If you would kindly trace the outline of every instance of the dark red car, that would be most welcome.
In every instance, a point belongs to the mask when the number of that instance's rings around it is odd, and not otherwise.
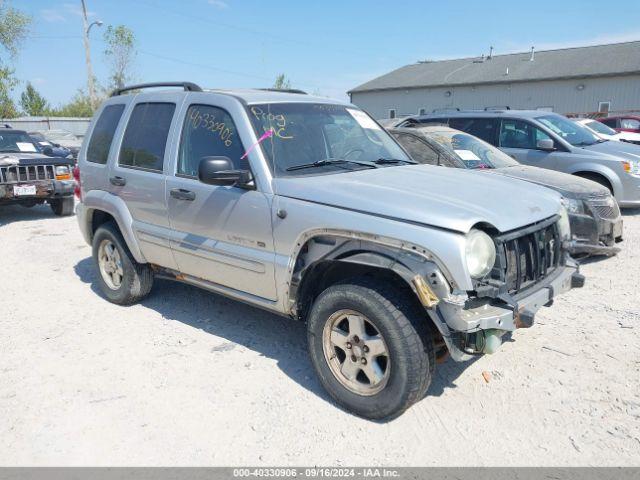
[[[630,115],[623,115],[619,116],[615,116],[604,118],[598,118],[599,121],[619,132],[629,132],[640,133],[640,116]]]

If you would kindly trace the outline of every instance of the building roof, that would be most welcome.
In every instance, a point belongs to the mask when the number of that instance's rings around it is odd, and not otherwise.
[[[418,63],[405,66],[367,82],[353,89],[349,93],[405,88],[438,87],[531,81],[640,73],[640,41],[542,51],[536,51],[532,62],[531,52],[497,55],[487,58],[478,57]]]

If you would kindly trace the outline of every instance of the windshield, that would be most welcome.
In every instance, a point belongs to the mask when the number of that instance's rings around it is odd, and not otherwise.
[[[427,133],[428,137],[432,139],[455,156],[464,164],[465,168],[472,169],[498,168],[519,165],[517,161],[495,147],[474,136],[465,133],[454,131],[438,131]]]
[[[46,139],[41,133],[35,132],[30,132],[28,135],[34,140],[40,142],[46,142],[48,143]]]
[[[617,132],[604,124],[598,121],[590,121],[585,123],[586,126],[591,129],[598,133],[606,135],[616,135]]]
[[[585,146],[592,145],[599,142],[600,140],[597,136],[582,125],[571,121],[559,115],[551,115],[547,116],[538,117],[537,120],[573,146]]]
[[[395,141],[365,113],[359,109],[340,105],[303,103],[252,104],[249,108],[249,115],[258,138],[264,137],[261,146],[274,176],[313,175],[330,172],[334,173],[358,169],[402,165],[406,162],[413,163]],[[389,160],[400,160],[398,163],[380,163],[380,159]],[[295,168],[311,165],[311,168]]]
[[[3,153],[37,152],[38,150],[30,137],[25,132],[0,132],[0,152]]]

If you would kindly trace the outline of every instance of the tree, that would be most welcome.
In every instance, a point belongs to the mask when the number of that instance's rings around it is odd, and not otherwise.
[[[136,39],[132,30],[122,24],[115,27],[109,25],[104,34],[104,41],[108,47],[103,51],[111,67],[110,82],[110,86],[114,88],[122,88],[131,78],[131,74],[130,69],[136,55]]]
[[[32,20],[31,17],[9,6],[7,1],[0,0],[0,45],[8,52],[11,57],[17,56],[19,47],[28,34],[30,25]]]
[[[94,110],[89,96],[85,91],[80,89],[76,93],[68,103],[54,109],[48,111],[47,113],[52,116],[67,117],[92,117]]]
[[[7,1],[0,0],[0,45],[4,54],[12,59],[17,56],[21,43],[27,36],[31,22],[31,17],[9,6]],[[11,92],[18,83],[14,76],[14,72],[5,59],[0,56],[0,118],[10,118],[18,116],[18,111],[11,97]]]
[[[289,89],[291,88],[291,84],[290,80],[286,78],[285,74],[278,74],[272,88],[284,90]]]
[[[21,95],[20,105],[25,113],[31,116],[40,116],[45,115],[48,110],[49,110],[48,103],[44,97],[36,90],[30,82],[28,82],[24,91]]]
[[[17,83],[17,81],[13,75],[13,70],[7,67],[0,66],[0,118],[13,118],[19,115],[18,111],[14,102],[10,95],[11,92]]]

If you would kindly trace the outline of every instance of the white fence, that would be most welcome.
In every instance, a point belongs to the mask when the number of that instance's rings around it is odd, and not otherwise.
[[[5,119],[0,120],[0,125],[9,124],[14,128],[29,131],[33,131],[59,129],[68,131],[78,136],[83,137],[90,123],[91,118],[65,117],[19,117],[21,118]]]

